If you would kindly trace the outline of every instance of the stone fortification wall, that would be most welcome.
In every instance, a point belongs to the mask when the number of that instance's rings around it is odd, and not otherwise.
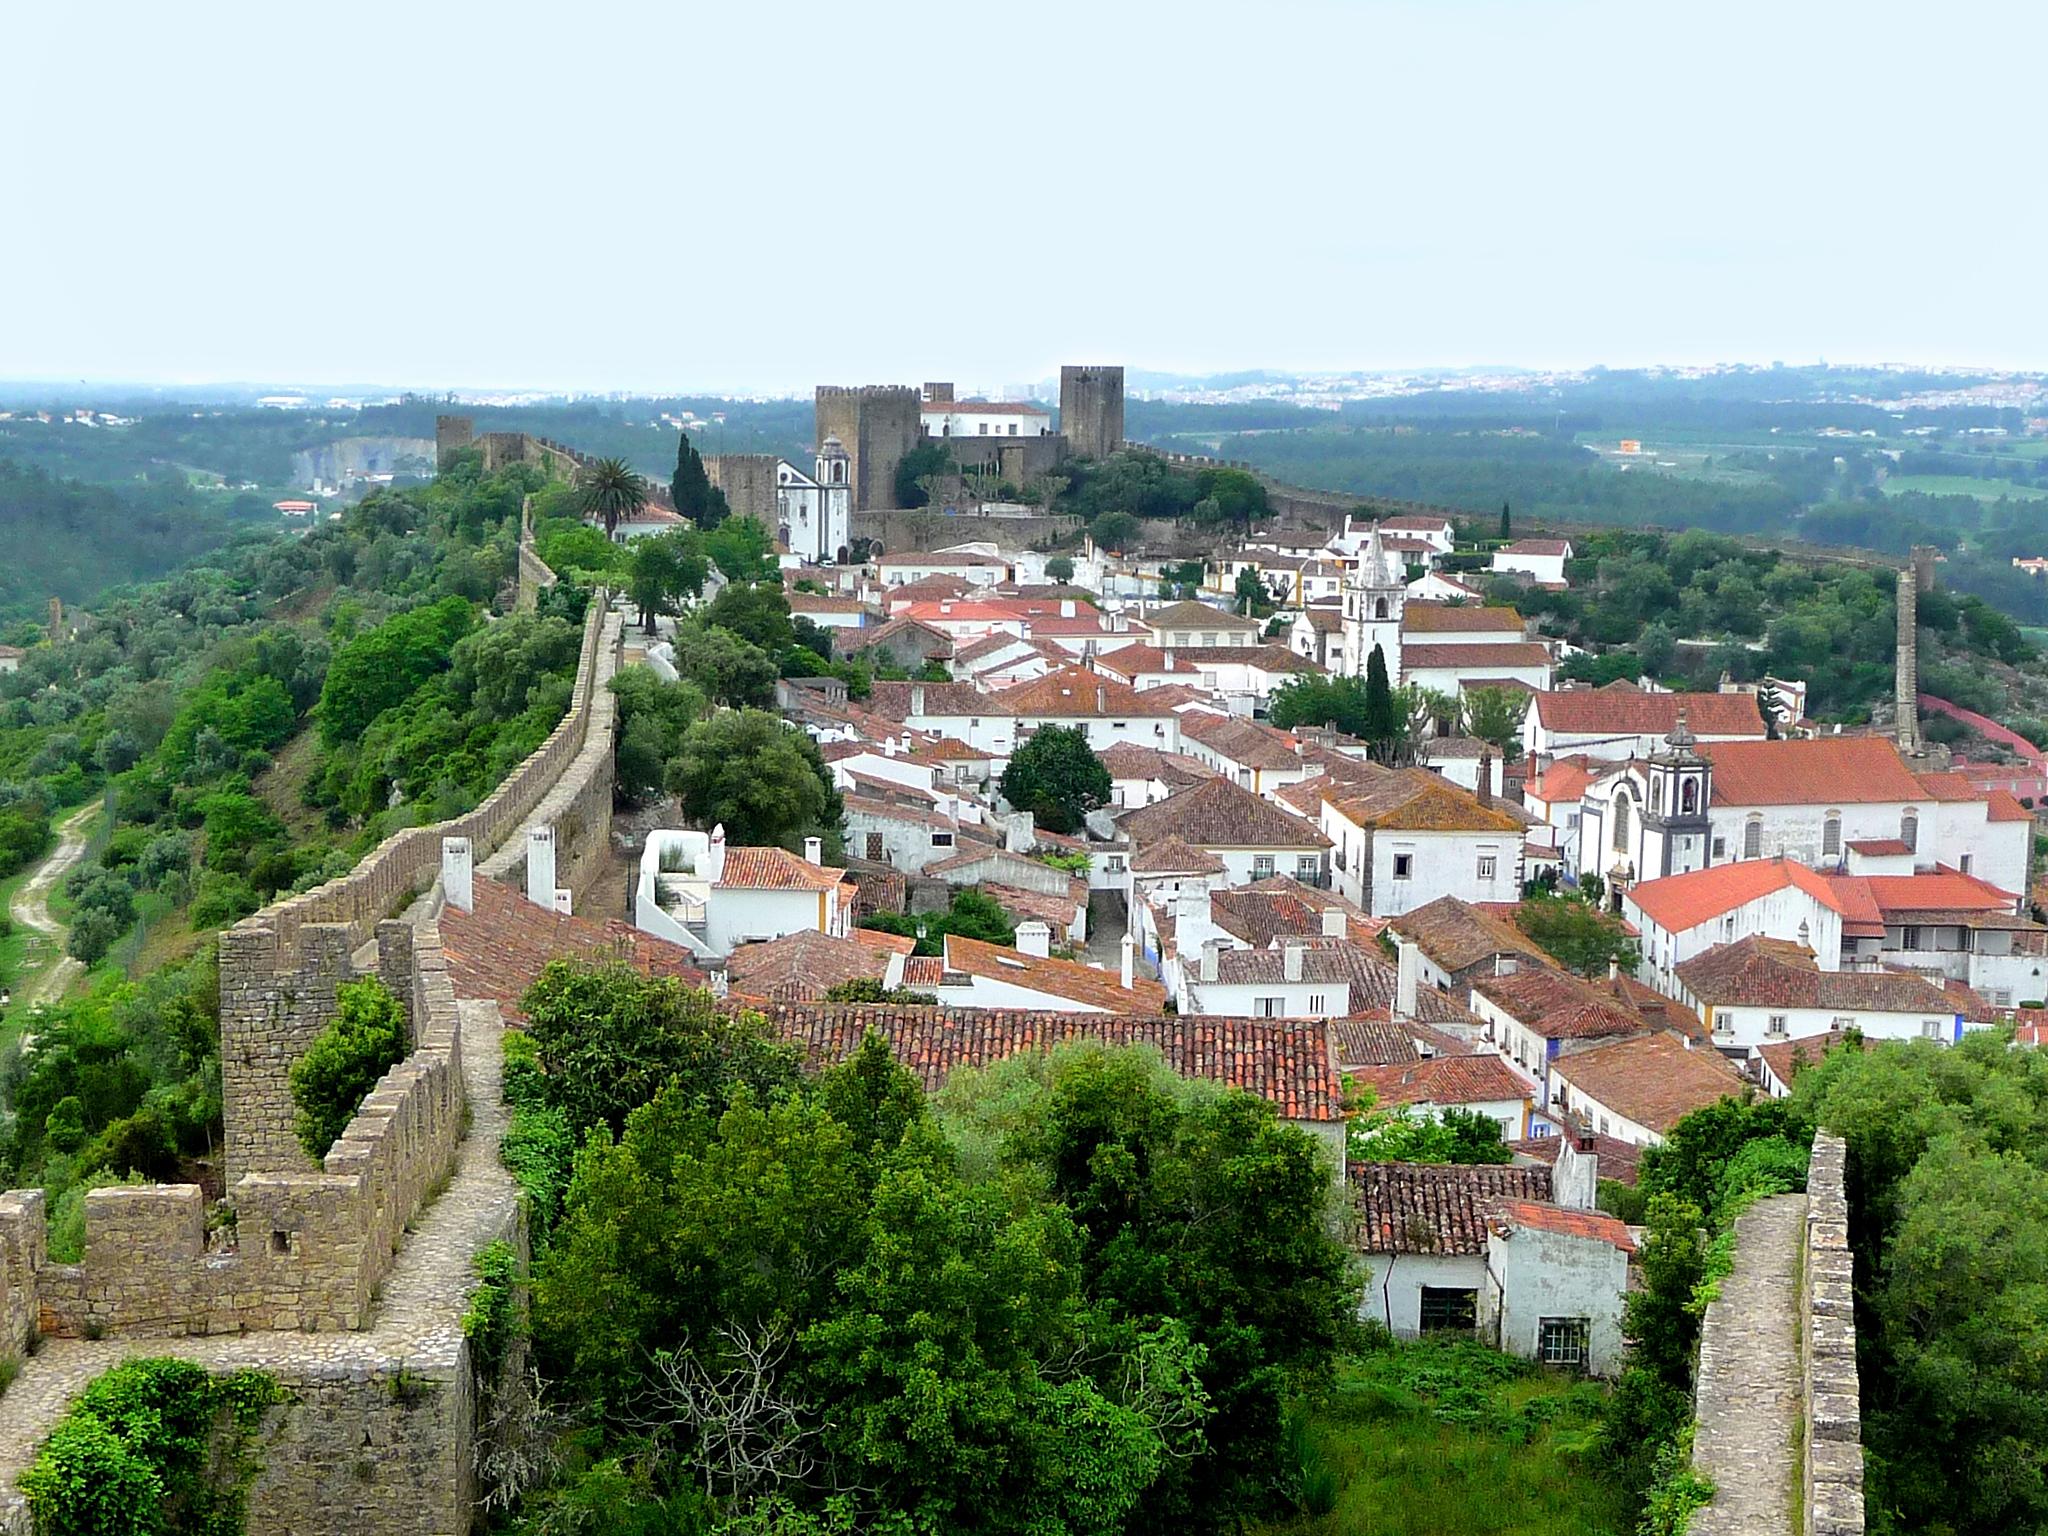
[[[1060,372],[1060,432],[1076,456],[1099,459],[1112,455],[1125,440],[1124,369],[1119,365],[1063,365]]]
[[[203,1335],[274,1329],[320,1332],[362,1328],[407,1224],[448,1174],[464,1124],[461,1022],[435,924],[389,921],[379,927],[377,972],[407,1004],[415,1048],[368,1095],[317,1171],[247,1174],[232,1187],[236,1221],[233,1250],[208,1252],[205,1196],[196,1184],[118,1187],[93,1191],[86,1197],[84,1258],[79,1264],[45,1266],[39,1278],[40,1330],[59,1337]]]
[[[703,461],[709,483],[724,493],[732,516],[755,516],[772,534],[780,520],[779,457],[773,454],[721,454],[704,456]]]
[[[37,1336],[40,1313],[40,1274],[45,1266],[46,1223],[43,1193],[38,1189],[0,1194],[0,1360],[19,1361]]]
[[[1860,1393],[1854,1328],[1853,1259],[1849,1244],[1845,1174],[1846,1146],[1841,1138],[1823,1131],[1815,1136],[1808,1178],[1808,1199],[1800,1289],[1803,1523],[1804,1536],[1860,1536],[1864,1529],[1864,1474],[1860,1432]]]
[[[852,387],[819,385],[815,390],[814,419],[817,442],[821,445],[828,436],[837,436],[849,455],[853,510],[890,507],[895,503],[894,480],[897,466],[904,456],[919,445],[922,437],[921,395],[915,387],[881,385]]]
[[[520,535],[517,550],[517,585],[514,612],[532,613],[536,610],[540,593],[556,585],[558,580],[556,573],[535,553],[532,514],[532,497],[522,497]]]
[[[431,886],[439,869],[443,837],[467,837],[476,849],[495,849],[534,812],[584,750],[601,715],[600,739],[609,747],[611,697],[607,688],[623,625],[601,592],[593,596],[569,712],[544,743],[474,810],[440,824],[404,829],[384,841],[349,874],[266,908],[220,936],[222,1061],[228,1179],[233,1184],[249,1173],[312,1171],[292,1132],[288,1069],[331,1021],[335,986],[351,977],[350,954],[370,940],[377,922],[396,915]]]

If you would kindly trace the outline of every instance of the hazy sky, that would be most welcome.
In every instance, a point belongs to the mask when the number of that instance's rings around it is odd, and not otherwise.
[[[807,388],[813,381],[1023,381],[1072,360],[1180,370],[1735,360],[1941,361],[2048,368],[2048,199],[2041,194],[2044,3],[1417,1],[1413,3],[932,3],[510,4],[9,4],[0,108],[0,378],[338,382],[597,389]]]

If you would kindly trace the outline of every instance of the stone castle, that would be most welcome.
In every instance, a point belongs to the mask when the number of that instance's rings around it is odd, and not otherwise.
[[[525,1253],[524,1211],[496,1150],[503,1127],[499,1004],[457,995],[439,933],[443,852],[473,853],[479,873],[518,883],[531,857],[572,893],[588,886],[610,836],[614,702],[608,685],[618,663],[622,621],[600,596],[589,613],[569,712],[544,744],[466,816],[393,834],[347,876],[264,909],[220,937],[221,1049],[230,1227],[210,1234],[205,1196],[196,1184],[106,1188],[86,1196],[84,1258],[74,1265],[49,1262],[41,1191],[0,1195],[0,1354],[21,1364],[0,1402],[0,1534],[28,1536],[28,1514],[14,1484],[72,1398],[91,1378],[129,1355],[170,1353],[221,1371],[252,1367],[271,1372],[290,1398],[267,1419],[247,1524],[252,1536],[333,1536],[366,1531],[442,1536],[469,1531],[476,1508],[485,1408],[517,1380],[483,1381],[461,1330],[479,1251],[497,1241]],[[406,1006],[411,1052],[381,1080],[317,1166],[293,1137],[288,1070],[334,1016],[339,985],[375,974]]]

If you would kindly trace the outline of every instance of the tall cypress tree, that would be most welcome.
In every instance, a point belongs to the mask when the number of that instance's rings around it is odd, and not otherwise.
[[[1511,520],[1509,503],[1504,501],[1501,511],[1499,527],[1499,538],[1505,542],[1511,539]]]
[[[1374,758],[1383,761],[1390,755],[1398,725],[1383,647],[1376,644],[1370,654],[1367,667],[1364,712],[1365,739]]]
[[[701,458],[691,441],[688,430],[680,434],[676,469],[671,481],[672,496],[677,513],[701,527],[705,525],[705,515],[710,503],[712,490]]]

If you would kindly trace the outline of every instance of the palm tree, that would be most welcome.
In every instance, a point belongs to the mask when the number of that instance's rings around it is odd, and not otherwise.
[[[608,539],[615,537],[618,524],[647,504],[650,495],[647,483],[621,458],[606,458],[587,463],[580,475],[580,496],[584,514],[601,520]]]

